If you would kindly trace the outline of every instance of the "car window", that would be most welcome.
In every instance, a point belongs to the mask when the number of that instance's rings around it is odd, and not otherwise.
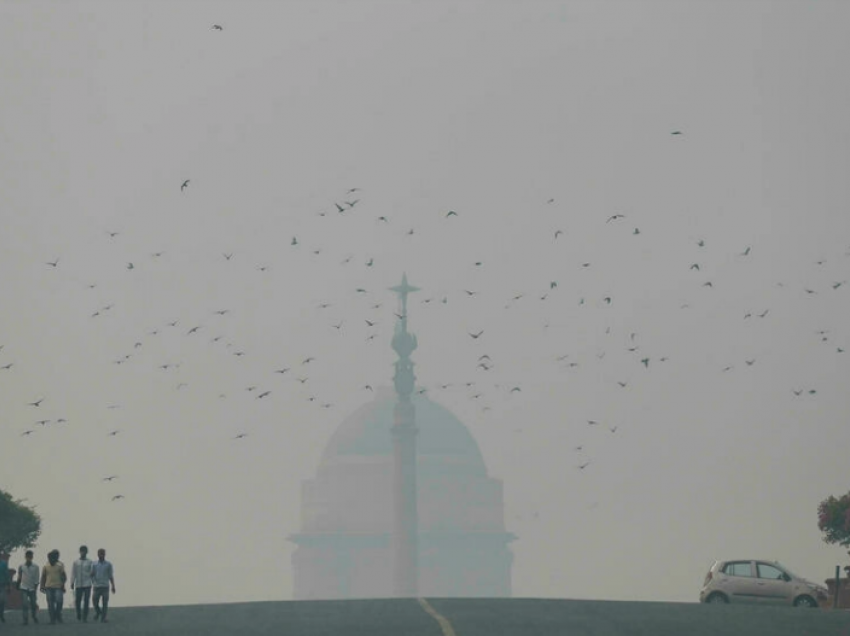
[[[761,563],[757,563],[758,577],[764,579],[784,579],[784,572],[778,568],[768,564]]]
[[[731,562],[726,564],[723,570],[725,574],[732,576],[751,577],[751,564],[747,561],[742,561],[740,562]]]

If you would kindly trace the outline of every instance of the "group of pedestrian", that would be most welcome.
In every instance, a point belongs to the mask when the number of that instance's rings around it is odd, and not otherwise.
[[[62,610],[68,577],[64,564],[59,560],[60,552],[55,549],[47,553],[48,562],[41,569],[33,561],[33,550],[25,551],[25,562],[18,567],[15,585],[21,594],[23,618],[23,624],[27,626],[30,616],[34,623],[38,623],[37,591],[41,591],[46,597],[50,623],[63,623]],[[116,594],[113,567],[105,557],[107,552],[102,548],[97,551],[98,561],[88,559],[88,547],[84,545],[79,548],[80,558],[73,563],[70,579],[70,589],[75,592],[74,603],[77,621],[88,622],[90,599],[93,603],[95,621],[106,622],[110,592]],[[0,621],[4,622],[5,599],[11,583],[6,560],[0,558]]]

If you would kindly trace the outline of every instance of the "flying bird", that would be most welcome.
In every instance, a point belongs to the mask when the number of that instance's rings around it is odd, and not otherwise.
[[[107,482],[109,482],[114,480],[119,476],[115,475],[111,475],[103,478],[102,481]]]
[[[481,330],[477,333],[473,333],[469,332],[469,334],[473,339],[477,339],[483,334],[483,330]]]
[[[56,261],[50,262],[46,262],[45,264],[52,267],[56,268],[58,266],[59,258],[58,258],[54,260]]]
[[[447,218],[451,216],[459,216],[458,213],[452,210],[449,210],[445,216]]]
[[[181,192],[187,188],[190,182],[189,178],[182,183],[180,190],[181,188]]]
[[[561,230],[556,230],[554,234],[554,238],[556,239],[564,232]]]
[[[211,29],[216,30],[223,31],[223,27],[222,26],[218,24],[213,24],[215,25],[212,25]]]
[[[609,217],[606,221],[606,223],[622,218],[625,218],[625,215],[621,214],[614,214]]]
[[[258,394],[256,399],[261,399],[270,395],[271,391],[268,390],[259,394]]]
[[[120,499],[124,499],[124,496],[120,494],[119,494],[112,497],[112,501],[115,501]]]
[[[675,130],[670,133],[670,134],[675,136],[682,135],[683,135],[683,132],[679,130]]]
[[[39,407],[40,405],[44,400],[44,398],[41,398],[36,401],[28,404],[35,407]]]

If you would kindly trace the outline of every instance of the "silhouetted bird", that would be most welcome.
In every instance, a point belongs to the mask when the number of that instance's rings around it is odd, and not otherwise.
[[[180,190],[181,188],[181,192],[187,188],[190,182],[189,178],[182,183]]]
[[[218,30],[222,32],[223,28],[222,26],[218,24],[214,24],[211,28],[214,30]]]

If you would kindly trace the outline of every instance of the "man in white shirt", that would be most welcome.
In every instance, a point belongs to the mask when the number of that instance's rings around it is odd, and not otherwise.
[[[113,568],[112,564],[105,559],[106,551],[102,548],[97,551],[98,560],[92,565],[93,600],[93,604],[95,612],[95,621],[107,622],[107,615],[110,590],[110,586],[112,594],[116,593]]]
[[[18,576],[17,585],[21,593],[22,597],[23,625],[28,624],[28,613],[31,613],[34,622],[38,623],[37,613],[38,609],[37,600],[37,591],[39,587],[40,580],[39,575],[40,573],[39,566],[33,563],[33,551],[28,549],[25,553],[25,563],[18,567]]]
[[[91,595],[93,561],[87,557],[88,547],[82,544],[79,549],[80,558],[72,564],[71,589],[75,591],[75,605],[77,621],[87,622]]]

